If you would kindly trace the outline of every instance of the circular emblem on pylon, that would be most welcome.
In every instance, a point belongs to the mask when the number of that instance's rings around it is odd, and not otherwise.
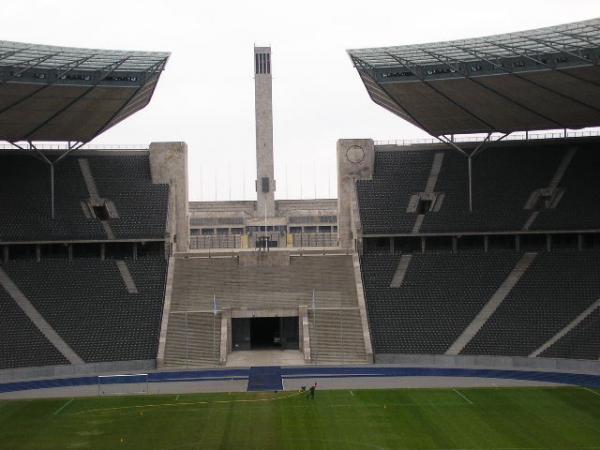
[[[347,159],[351,162],[356,164],[361,162],[363,161],[365,156],[365,152],[363,148],[357,145],[352,145],[354,146],[349,147],[346,152]]]

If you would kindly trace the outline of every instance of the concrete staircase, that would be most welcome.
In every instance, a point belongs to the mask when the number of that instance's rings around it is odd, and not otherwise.
[[[213,297],[217,300],[218,308],[292,308],[301,305],[311,306],[314,289],[317,307],[334,306],[356,307],[356,293],[352,257],[347,255],[319,256],[291,256],[288,265],[276,266],[242,266],[235,257],[217,258],[175,257],[172,310],[202,310],[209,311],[213,309]]]
[[[184,312],[170,311],[165,353],[165,365],[176,367],[191,367],[214,366],[219,365],[219,357],[221,334],[221,318],[220,314],[215,315],[211,312]]]
[[[319,364],[363,364],[368,362],[365,346],[359,308],[342,308],[320,309],[310,309],[308,313],[309,317],[309,330],[312,361]]]
[[[318,255],[302,256],[274,255],[270,264],[268,256],[257,256],[257,264],[248,263],[247,255],[216,258],[199,257],[193,254],[180,254],[173,259],[173,278],[166,331],[164,358],[164,366],[214,366],[222,362],[221,349],[221,336],[227,336],[226,330],[221,330],[221,315],[236,317],[236,311],[240,314],[256,310],[258,315],[275,310],[299,311],[301,306],[309,308],[309,341],[311,349],[311,361],[319,363],[368,363],[365,337],[369,333],[363,329],[358,300],[353,259],[352,255]],[[216,302],[217,312],[215,321],[213,311]],[[317,313],[313,315],[315,305]]]

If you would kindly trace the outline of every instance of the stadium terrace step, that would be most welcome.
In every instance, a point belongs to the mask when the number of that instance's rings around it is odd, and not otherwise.
[[[309,309],[309,330],[311,349],[311,359],[317,363],[331,363],[344,364],[367,363],[367,358],[359,308],[347,309],[318,309]]]
[[[165,352],[165,365],[170,366],[184,366],[189,367],[215,366],[219,364],[221,332],[221,319],[220,314],[215,315],[211,312],[178,312],[170,311]]]

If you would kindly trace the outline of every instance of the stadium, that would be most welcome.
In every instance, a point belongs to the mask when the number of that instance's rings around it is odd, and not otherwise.
[[[233,448],[448,449],[600,449],[600,178],[600,34],[600,18],[556,26],[455,41],[348,50],[348,55],[371,101],[432,136],[420,141],[339,137],[337,149],[337,199],[276,199],[273,134],[272,67],[277,64],[269,46],[253,46],[257,173],[255,200],[189,201],[188,147],[185,142],[153,142],[145,148],[94,148],[89,142],[149,105],[172,55],[162,52],[87,49],[0,41],[0,253],[0,449],[111,448],[136,449]]]

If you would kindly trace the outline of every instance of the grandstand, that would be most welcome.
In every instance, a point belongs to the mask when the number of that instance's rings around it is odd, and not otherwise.
[[[165,285],[167,251],[171,244],[167,230],[168,184],[153,184],[150,172],[149,151],[105,152],[81,150],[65,158],[57,167],[55,219],[50,213],[45,163],[20,150],[12,151],[4,150],[0,155],[1,179],[0,198],[5,212],[0,229],[2,295],[3,309],[17,316],[14,325],[36,335],[36,339],[45,341],[39,349],[50,347],[51,351],[32,352],[27,357],[33,360],[19,364],[19,333],[3,340],[7,355],[15,353],[13,357],[0,361],[2,368],[72,363],[76,364],[118,361],[153,361],[156,356]],[[47,157],[57,156],[55,151],[45,151]],[[51,357],[58,351],[61,358]],[[65,360],[65,351],[72,357]]]
[[[600,289],[597,273],[600,250],[600,217],[594,205],[600,201],[597,175],[599,135],[567,129],[600,126],[600,74],[597,63],[600,56],[599,19],[505,35],[430,44],[348,51],[372,100],[435,137],[430,143],[378,142],[367,140],[339,140],[338,147],[340,204],[350,205],[339,213],[340,241],[361,253],[361,270],[376,362],[402,362],[411,354],[411,361],[428,360],[426,355],[438,355],[455,364],[474,356],[487,364],[538,366],[560,360],[598,360],[597,332]],[[482,132],[476,139],[460,135]]]
[[[29,377],[39,375],[138,367],[149,368],[155,365],[163,307],[168,256],[176,240],[177,185],[166,174],[171,168],[162,162],[166,153],[181,153],[181,144],[153,144],[147,149],[88,150],[81,147],[98,135],[148,104],[169,55],[165,53],[130,52],[45,46],[1,41],[0,138],[8,142],[0,151],[0,300],[3,313],[0,372],[8,377]]]

